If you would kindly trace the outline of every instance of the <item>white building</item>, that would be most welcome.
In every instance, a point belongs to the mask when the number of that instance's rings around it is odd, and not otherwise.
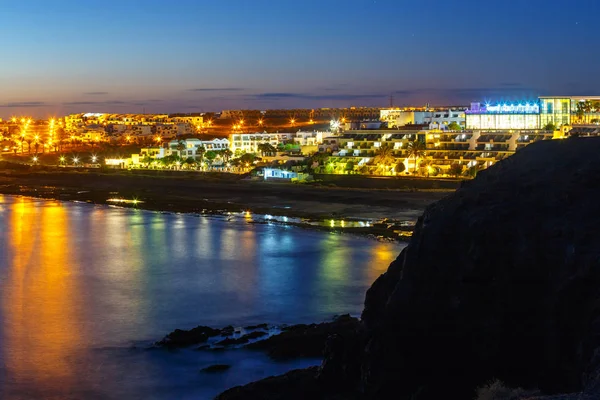
[[[200,157],[199,153],[201,148],[203,148],[204,152],[213,151],[221,151],[229,149],[229,140],[224,138],[220,139],[218,138],[208,141],[203,141],[199,139],[192,138],[179,141],[175,140],[168,142],[168,148],[161,148],[161,151],[156,158],[162,158],[162,157],[175,154],[184,159],[191,157],[196,158]]]
[[[269,143],[276,148],[280,143],[289,143],[294,142],[295,137],[295,133],[242,133],[240,134],[231,134],[229,137],[230,149],[235,153],[259,153],[258,145],[265,143]]]
[[[409,125],[428,125],[430,129],[438,129],[445,130],[450,123],[454,122],[463,127],[465,126],[465,112],[459,109],[421,110],[384,109],[380,111],[380,120],[387,123],[389,129],[394,129]]]
[[[380,121],[387,122],[388,128],[393,129],[401,127],[410,124],[415,124],[415,112],[411,111],[396,109],[381,109],[380,112]]]
[[[323,142],[323,137],[331,134],[330,132],[326,132],[312,131],[313,132],[298,131],[295,135],[294,139],[295,143],[301,146],[315,146]]]

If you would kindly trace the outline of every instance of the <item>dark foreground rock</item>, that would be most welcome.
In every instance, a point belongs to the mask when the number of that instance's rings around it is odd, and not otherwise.
[[[475,180],[464,184],[456,193],[430,206],[419,220],[409,245],[368,291],[362,317],[364,336],[356,352],[342,342],[331,344],[320,371],[309,370],[266,380],[224,393],[220,400],[246,399],[323,398],[327,390],[349,400],[353,389],[365,399],[396,400],[474,399],[477,387],[498,379],[509,387],[522,388],[524,398],[545,399],[600,399],[600,393],[600,156],[600,138],[580,138],[557,141],[544,141],[526,147],[513,156],[478,174]],[[317,374],[316,383],[306,378],[309,373]]]
[[[298,400],[359,400],[356,393],[343,392],[332,390],[318,378],[318,367],[299,370],[294,370],[280,376],[267,378],[244,386],[235,387],[224,392],[215,398],[215,400]]]
[[[329,322],[307,325],[301,324],[284,328],[282,333],[270,337],[264,340],[252,343],[246,346],[248,349],[264,350],[272,359],[279,360],[284,360],[292,358],[307,357],[321,357],[328,337],[335,334],[348,338],[354,338],[360,333],[360,325],[359,320],[348,315],[342,315]]]

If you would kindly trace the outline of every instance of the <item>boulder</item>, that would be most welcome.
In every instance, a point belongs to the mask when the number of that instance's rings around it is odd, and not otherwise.
[[[357,335],[360,329],[360,325],[359,320],[348,315],[343,315],[335,318],[333,321],[307,325],[303,324],[295,325],[283,328],[281,333],[260,341],[248,344],[246,347],[250,349],[265,350],[272,359],[277,360],[283,360],[302,357],[322,357],[327,338],[331,335],[336,334],[344,336],[353,337]]]
[[[185,330],[177,329],[170,333],[160,341],[156,343],[158,346],[170,348],[186,347],[189,346],[206,342],[211,337],[217,336],[221,334],[220,330],[205,326],[198,326],[190,330]]]

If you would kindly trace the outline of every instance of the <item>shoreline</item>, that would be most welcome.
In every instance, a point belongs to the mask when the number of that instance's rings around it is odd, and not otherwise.
[[[175,212],[209,216],[220,215],[226,217],[241,214],[251,216],[247,220],[252,223],[274,223],[308,229],[355,234],[390,240],[405,240],[409,238],[414,224],[426,206],[452,192],[447,190],[417,191],[320,187],[287,183],[273,183],[243,180],[235,176],[198,176],[168,177],[82,171],[43,171],[0,171],[0,194],[89,203],[164,212]]]

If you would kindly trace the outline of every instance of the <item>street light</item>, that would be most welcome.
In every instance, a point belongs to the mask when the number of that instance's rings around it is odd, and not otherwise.
[[[94,155],[91,157],[92,162],[95,163],[96,163],[97,159],[97,157],[98,156]]]
[[[79,162],[79,158],[78,157],[74,157],[73,160],[73,162],[75,165]]]
[[[37,155],[36,157],[35,155],[32,159],[34,163],[37,163],[38,159]]]

